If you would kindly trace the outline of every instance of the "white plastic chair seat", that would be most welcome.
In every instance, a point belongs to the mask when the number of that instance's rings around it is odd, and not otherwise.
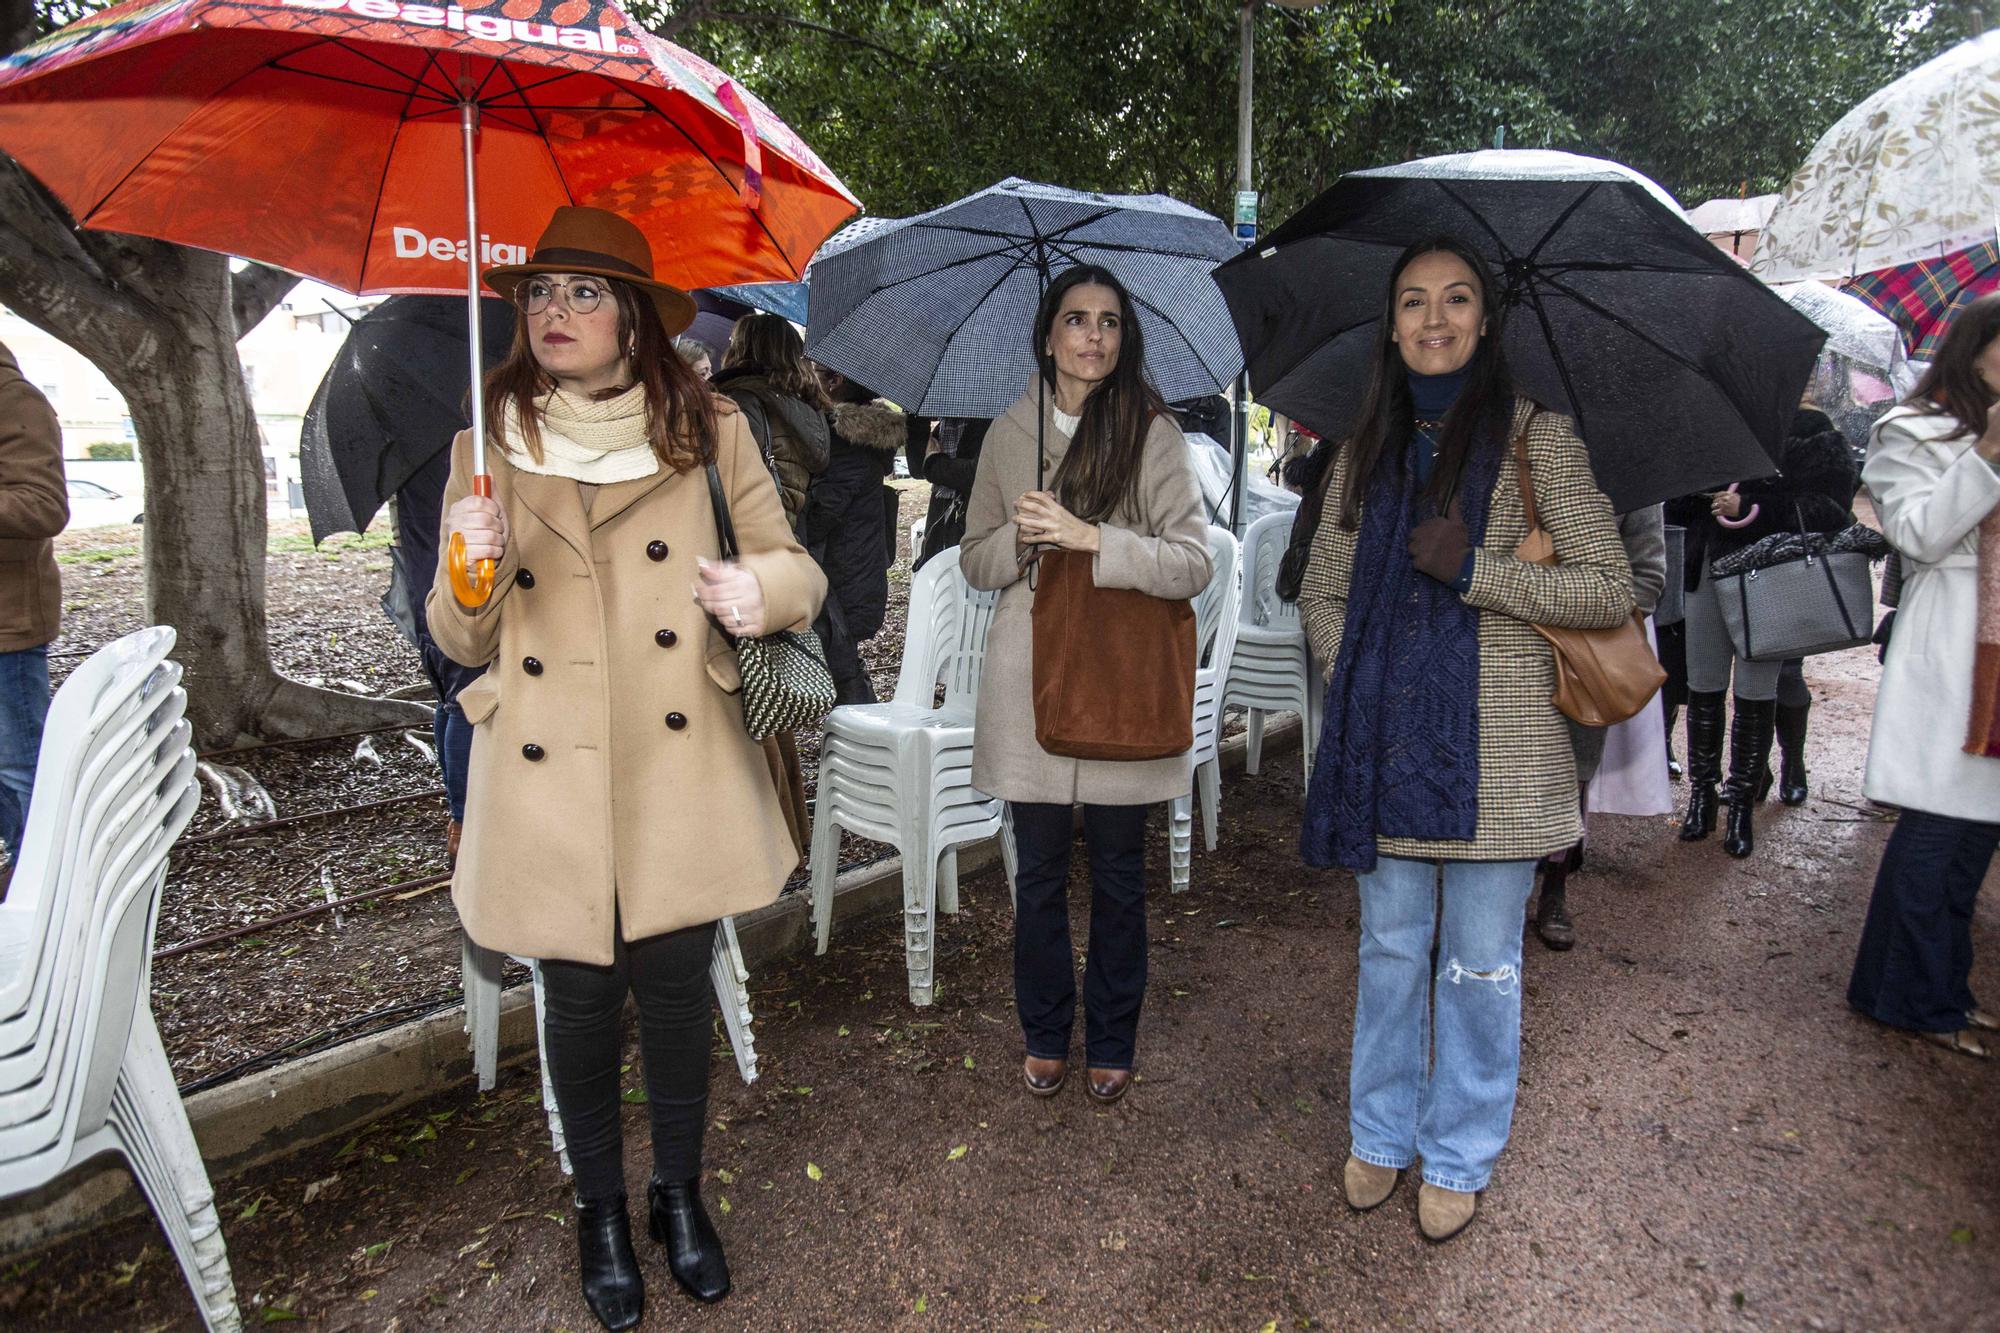
[[[1212,567],[1211,581],[1195,601],[1199,657],[1193,713],[1194,739],[1192,750],[1195,791],[1171,801],[1169,816],[1171,892],[1185,891],[1190,881],[1193,797],[1200,794],[1206,849],[1213,851],[1217,847],[1220,786],[1219,748],[1226,683],[1238,630],[1240,547],[1228,529],[1210,525],[1207,535]]]
[[[1306,732],[1301,746],[1304,775],[1309,783],[1314,750],[1312,722],[1316,704],[1309,652],[1297,607],[1278,598],[1275,584],[1277,569],[1290,536],[1292,513],[1269,514],[1253,523],[1245,534],[1243,553],[1243,589],[1239,612],[1240,623],[1224,696],[1225,705],[1246,708],[1246,774],[1256,775],[1260,769],[1266,713],[1288,711],[1299,713]]]

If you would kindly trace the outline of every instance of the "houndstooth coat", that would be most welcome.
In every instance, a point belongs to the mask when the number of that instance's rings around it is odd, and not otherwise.
[[[1472,582],[1463,600],[1480,610],[1480,768],[1476,836],[1469,842],[1381,838],[1379,855],[1408,859],[1490,861],[1532,860],[1569,846],[1581,837],[1579,796],[1569,731],[1553,703],[1554,669],[1550,646],[1532,625],[1606,629],[1622,622],[1634,610],[1632,575],[1610,504],[1596,486],[1583,444],[1567,417],[1542,410],[1528,427],[1527,446],[1538,514],[1555,545],[1559,566],[1545,568],[1512,558],[1528,530],[1515,465],[1503,462],[1493,493],[1484,545],[1476,550]],[[1316,533],[1298,601],[1315,660],[1329,675],[1339,653],[1347,593],[1358,533],[1342,529],[1332,503],[1345,487],[1348,453],[1337,454],[1328,481],[1329,512]],[[1518,434],[1537,407],[1525,398],[1517,401],[1512,433]]]

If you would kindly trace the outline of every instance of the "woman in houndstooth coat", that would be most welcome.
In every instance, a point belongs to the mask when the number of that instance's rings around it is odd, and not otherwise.
[[[1360,966],[1351,1073],[1351,1153],[1344,1176],[1350,1204],[1365,1211],[1389,1197],[1405,1168],[1422,1158],[1419,1224],[1430,1239],[1445,1240],[1468,1225],[1509,1132],[1519,1066],[1521,926],[1537,860],[1581,836],[1570,734],[1555,706],[1552,650],[1534,627],[1612,628],[1633,612],[1632,576],[1612,511],[1569,420],[1515,396],[1503,357],[1485,263],[1463,244],[1444,238],[1413,247],[1398,260],[1386,299],[1367,408],[1334,463],[1299,602],[1315,660],[1329,664],[1325,716],[1307,804],[1301,851],[1310,864],[1344,866],[1358,873],[1361,910]],[[1512,554],[1528,531],[1515,443],[1524,451],[1538,515],[1558,554],[1554,567],[1524,563]]]

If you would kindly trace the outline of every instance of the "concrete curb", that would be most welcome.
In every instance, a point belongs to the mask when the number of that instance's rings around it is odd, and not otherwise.
[[[473,1073],[462,1005],[417,1019],[187,1097],[186,1109],[213,1183],[328,1140],[470,1080]],[[121,1159],[108,1155],[86,1163],[40,1189],[8,1201],[0,1218],[0,1256],[16,1256],[146,1209]],[[806,896],[797,894],[735,919],[739,942],[753,975],[758,965],[811,946],[813,936]],[[837,877],[834,900],[835,923],[901,905],[901,857],[893,856]],[[499,1061],[504,1067],[533,1057],[536,1051],[532,997],[525,985],[502,994]],[[1264,759],[1289,753],[1300,740],[1301,723],[1287,715],[1265,729]],[[960,877],[977,873],[999,859],[997,840],[960,848]],[[1225,773],[1243,770],[1247,740],[1240,734],[1222,743],[1219,756]]]

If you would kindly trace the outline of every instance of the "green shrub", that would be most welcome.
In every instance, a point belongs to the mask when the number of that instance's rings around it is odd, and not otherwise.
[[[131,461],[135,458],[133,443],[118,441],[97,441],[86,446],[85,455],[88,459],[98,461]]]

